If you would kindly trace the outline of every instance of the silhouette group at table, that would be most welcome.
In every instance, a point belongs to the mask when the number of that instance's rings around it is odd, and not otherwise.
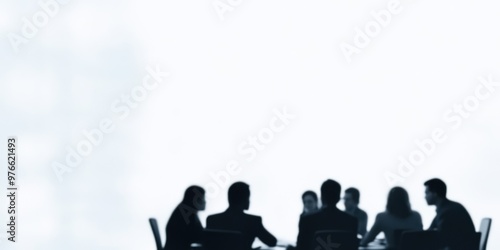
[[[328,178],[321,186],[321,192],[319,197],[314,191],[307,191],[302,194],[303,211],[300,215],[299,224],[299,232],[297,237],[296,246],[288,246],[287,249],[306,250],[335,249],[336,245],[320,239],[321,232],[343,232],[346,237],[355,241],[356,247],[367,245],[374,240],[379,233],[384,233],[387,249],[397,249],[401,234],[406,231],[423,231],[422,219],[419,213],[412,210],[408,193],[403,187],[394,187],[389,191],[385,211],[378,213],[371,228],[367,230],[368,215],[358,207],[360,198],[360,191],[353,187],[346,189],[343,196],[345,211],[340,210],[337,205],[341,199],[341,184]],[[167,223],[166,230],[167,239],[164,250],[189,250],[193,243],[204,244],[207,231],[236,232],[241,236],[239,248],[234,250],[250,250],[256,237],[269,247],[277,246],[277,238],[265,228],[262,217],[245,213],[250,207],[250,186],[243,182],[236,182],[229,187],[228,194],[229,207],[225,211],[207,217],[206,228],[203,228],[197,213],[205,209],[205,190],[198,186],[190,186],[185,192],[183,200],[174,210]],[[426,204],[436,206],[436,215],[427,231],[435,232],[436,237],[434,242],[436,249],[457,250],[478,250],[478,244],[475,239],[476,235],[475,228],[471,218],[464,206],[447,198],[447,187],[443,181],[435,178],[424,182]],[[322,207],[318,205],[321,200]]]

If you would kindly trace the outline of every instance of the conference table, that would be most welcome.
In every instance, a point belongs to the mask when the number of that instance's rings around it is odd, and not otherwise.
[[[368,246],[364,247],[360,247],[357,249],[362,250],[385,250],[388,248],[384,245],[376,244],[369,244]]]
[[[370,243],[368,246],[362,247],[361,246],[357,249],[362,250],[387,250],[387,248],[383,240],[379,239],[374,240],[376,241]],[[289,244],[287,243],[282,242],[278,242],[278,246],[272,247],[262,246],[262,243],[257,240],[259,239],[255,240],[259,243],[255,244],[253,249],[264,250],[285,250]],[[197,244],[193,244],[191,248],[193,250],[195,250],[202,249],[201,245]],[[257,248],[256,245],[260,245]]]
[[[357,249],[362,250],[387,250],[386,246],[374,243],[364,247],[360,247]],[[286,246],[278,246],[274,247],[263,247],[255,248],[253,249],[264,250],[285,250],[286,248]],[[193,246],[191,249],[193,250],[202,249],[201,247]]]
[[[364,247],[360,247],[357,249],[362,250],[385,250],[387,249],[386,245],[382,244],[381,245],[381,241],[377,241],[370,243],[368,246]],[[286,249],[286,245],[279,245],[275,247],[261,247],[257,249],[261,250],[284,250]]]
[[[382,245],[378,245],[374,244],[373,245],[369,245],[365,247],[360,247],[357,249],[362,250],[385,250],[387,249],[386,246]],[[287,247],[278,246],[277,247],[273,247],[271,248],[267,247],[259,248],[259,250],[285,250],[286,248]]]
[[[375,245],[369,245],[365,247],[360,247],[357,249],[362,250],[385,250],[387,249],[386,246],[381,245],[377,245],[373,244]],[[276,246],[278,247],[273,247],[271,248],[267,247],[263,248],[259,248],[259,250],[285,250],[286,248],[287,247],[282,247]]]

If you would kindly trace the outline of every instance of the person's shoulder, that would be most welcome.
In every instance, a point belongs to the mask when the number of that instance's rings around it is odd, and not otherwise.
[[[313,217],[319,217],[323,216],[329,212],[325,209],[321,208],[316,211],[311,213],[310,213],[302,215],[301,217],[305,218],[308,217],[306,218]]]
[[[261,222],[262,221],[262,217],[257,215],[247,214],[248,213],[243,213],[243,217],[247,220],[258,222]]]
[[[259,220],[260,219],[261,221],[262,217],[261,216],[249,214],[245,214],[246,217],[256,220]]]
[[[455,201],[450,201],[452,205],[453,206],[457,208],[464,209],[466,208],[460,203]]]
[[[207,224],[207,228],[208,228],[222,224],[226,223],[229,219],[223,212],[222,213],[214,214],[207,216],[206,220]]]
[[[460,203],[458,202],[449,200],[448,203],[447,209],[448,211],[457,212],[461,211],[460,212],[464,211],[467,212],[466,208]]]
[[[421,216],[419,212],[412,210],[410,216],[411,217],[416,219],[421,220]]]
[[[464,206],[460,203],[456,202],[455,212],[457,215],[458,216],[466,216],[470,217],[470,215],[468,211],[465,206]]]
[[[339,210],[339,216],[345,219],[345,220],[354,221],[357,223],[357,221],[358,219],[354,216],[344,211]]]
[[[392,215],[387,211],[382,211],[384,212],[379,212],[376,216],[376,218],[380,219],[389,217]]]
[[[225,213],[224,215],[224,212],[220,213],[214,214],[207,216],[207,221],[210,220],[212,220],[224,217]]]
[[[182,218],[187,217],[191,217],[195,214],[191,208],[183,204],[179,204],[181,205],[176,206],[174,210],[172,211],[171,218],[174,219]]]
[[[362,217],[367,217],[367,213],[363,210],[359,208],[358,207],[359,213]]]
[[[416,216],[421,217],[420,213],[418,211],[412,210],[411,213],[412,216]]]
[[[207,216],[206,221],[208,222],[212,221],[218,217],[214,214],[215,215],[211,215]]]
[[[310,221],[319,220],[325,216],[324,213],[324,211],[320,210],[317,211],[313,213],[307,214],[303,214],[305,215],[300,216],[299,223],[306,223]]]
[[[301,216],[309,215],[316,214],[321,211],[323,210],[319,209],[318,210],[310,212],[306,214],[302,213],[304,214],[301,214]]]

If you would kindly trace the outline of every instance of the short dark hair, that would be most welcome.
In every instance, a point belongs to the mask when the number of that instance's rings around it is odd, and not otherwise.
[[[233,184],[229,187],[228,193],[228,197],[229,205],[231,206],[235,205],[239,205],[243,203],[247,200],[249,199],[250,194],[249,185],[243,182],[237,182]]]
[[[443,180],[436,178],[434,178],[429,180],[424,183],[424,186],[427,186],[429,191],[436,193],[439,197],[444,198],[446,198],[447,189],[446,185]]]
[[[335,180],[328,179],[322,184],[321,189],[321,199],[324,205],[334,205],[340,200],[341,186],[338,182],[334,181]]]
[[[351,195],[353,199],[356,203],[359,203],[360,195],[360,194],[359,190],[353,187],[351,187],[347,189],[346,188],[345,193],[351,194]]]
[[[313,191],[309,190],[305,192],[304,192],[302,196],[302,200],[304,200],[305,197],[309,195],[313,197],[313,198],[317,203],[318,199],[317,194]]]

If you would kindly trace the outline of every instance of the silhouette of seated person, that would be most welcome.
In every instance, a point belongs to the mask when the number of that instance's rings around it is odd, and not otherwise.
[[[428,204],[429,205],[436,205],[436,215],[431,224],[429,230],[437,230],[440,240],[438,244],[442,247],[446,247],[447,250],[474,250],[478,249],[478,242],[475,241],[475,227],[471,218],[471,217],[465,207],[459,203],[449,200],[446,195],[447,191],[446,185],[442,180],[435,178],[425,182],[425,198]]]
[[[316,213],[318,210],[318,198],[315,192],[309,190],[305,192],[304,192],[302,196],[303,207],[303,211],[300,216],[300,217],[311,214]]]
[[[319,211],[318,204],[318,199],[317,194],[313,191],[307,190],[309,191],[305,191],[302,195],[303,211],[300,216],[301,217],[311,214],[315,213]],[[296,249],[293,245],[288,245],[287,248],[289,250],[294,250]]]
[[[308,190],[302,194],[302,203],[304,207],[301,214],[300,215],[301,219],[304,216],[312,214],[318,212],[319,208],[318,207],[318,196],[314,191]],[[293,245],[288,245],[286,249],[291,250],[297,249]]]
[[[264,228],[261,217],[244,213],[244,210],[248,210],[250,202],[250,194],[249,185],[242,182],[236,182],[230,186],[228,193],[229,208],[224,212],[218,214],[210,215],[207,219],[207,229],[226,230],[237,231],[243,234],[245,249],[251,249],[253,243],[256,237],[265,244],[272,247],[277,245],[277,239]]]
[[[386,210],[378,214],[377,214],[374,225],[361,241],[360,245],[365,246],[376,238],[375,237],[381,232],[384,233],[388,248],[392,249],[396,248],[395,230],[423,230],[422,220],[420,214],[417,212],[412,210],[409,200],[409,196],[406,190],[400,187],[395,187],[390,190],[387,201]]]
[[[205,196],[205,190],[198,186],[190,186],[186,190],[182,201],[174,210],[168,221],[166,228],[166,243],[164,249],[167,250],[189,250],[192,243],[201,243],[203,231],[203,227],[197,214],[200,211],[204,210],[206,205]]]
[[[321,187],[321,199],[323,206],[320,210],[313,214],[302,216],[299,222],[299,233],[297,239],[297,244],[296,249],[301,250],[311,250],[315,232],[323,230],[340,230],[349,231],[355,233],[357,232],[357,219],[350,215],[338,209],[335,205],[340,201],[341,188],[340,184],[333,180],[326,180]]]
[[[359,208],[359,205],[360,193],[358,189],[352,187],[347,189],[346,189],[344,193],[344,198],[345,212],[358,219],[358,234],[362,237],[366,234],[367,230],[367,225],[368,217],[366,212]]]

